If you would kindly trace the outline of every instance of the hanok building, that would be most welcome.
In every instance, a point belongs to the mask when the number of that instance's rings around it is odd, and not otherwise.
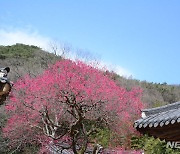
[[[175,102],[177,103],[170,104],[160,107],[150,109],[146,109],[142,110],[142,118],[134,122],[134,126],[137,130],[138,131],[143,134],[147,134],[156,138],[164,139],[167,141],[180,141],[180,102]]]

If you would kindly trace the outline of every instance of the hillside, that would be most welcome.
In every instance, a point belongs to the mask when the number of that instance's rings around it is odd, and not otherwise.
[[[143,91],[142,101],[145,103],[147,108],[149,108],[156,107],[175,102],[180,101],[180,85],[169,85],[166,83],[154,83],[152,82],[150,83],[146,81],[142,81],[133,79],[126,79],[116,74],[114,74],[114,79],[118,81],[119,84],[128,89],[130,89],[133,87],[140,87]]]
[[[11,71],[9,75],[11,81],[15,82],[18,78],[24,76],[22,75],[28,74],[32,76],[35,76],[40,73],[45,69],[51,64],[56,63],[54,62],[61,59],[61,57],[51,53],[46,52],[39,48],[35,46],[32,46],[20,44],[15,44],[17,45],[7,46],[0,46],[0,67],[10,66],[11,70]],[[114,73],[113,78],[113,79],[117,81],[119,84],[128,89],[130,89],[133,87],[139,87],[143,89],[143,97],[142,99],[144,103],[145,103],[147,107],[155,107],[170,103],[177,102],[175,101],[180,101],[180,86],[178,85],[168,85],[165,83],[162,84],[158,83],[150,83],[145,81],[141,81],[133,79],[127,79]]]
[[[9,73],[9,77],[11,81],[16,82],[17,79],[27,74],[33,77],[37,76],[39,74],[49,66],[57,61],[63,58],[52,53],[49,53],[35,46],[32,46],[20,44],[10,46],[0,46],[0,67],[4,67],[8,66],[11,68],[11,72]],[[168,85],[165,83],[162,84],[158,83],[149,83],[145,81],[141,81],[133,79],[127,79],[121,76],[120,76],[113,72],[111,72],[113,80],[115,80],[120,86],[125,87],[128,91],[135,87],[139,87],[143,90],[143,94],[142,99],[143,102],[147,108],[151,107],[155,107],[170,103],[177,102],[175,101],[180,101],[180,85]],[[12,152],[8,145],[9,141],[5,138],[2,137],[2,129],[6,122],[8,117],[4,109],[4,105],[2,105],[0,109],[0,118],[1,116],[0,123],[0,153],[15,153],[17,152]],[[30,146],[26,145],[24,149],[24,153],[37,153],[37,147]],[[143,139],[147,139],[147,141],[151,141],[151,140],[145,136]],[[104,140],[109,132],[101,132],[106,134]],[[140,145],[142,144],[138,143],[140,147]],[[154,143],[154,140],[151,142]],[[143,147],[140,148],[143,149]]]
[[[57,60],[62,58],[59,56],[55,56],[54,54],[46,52],[35,46],[31,46],[20,44],[15,44],[17,45],[7,46],[0,46],[0,67],[2,67],[9,66],[11,69],[11,71],[9,75],[10,80],[14,82],[20,77],[25,76],[23,75],[28,74],[32,76],[35,76],[40,73],[51,64],[52,64]]]

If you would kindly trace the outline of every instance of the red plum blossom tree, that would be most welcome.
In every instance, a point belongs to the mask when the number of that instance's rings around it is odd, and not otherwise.
[[[26,76],[22,79],[20,79],[15,83],[11,94],[10,101],[6,104],[6,109],[9,115],[9,118],[6,125],[3,129],[4,136],[10,139],[10,146],[22,148],[26,144],[37,144],[41,146],[41,151],[48,150],[48,146],[52,143],[56,143],[65,141],[69,143],[69,148],[71,148],[75,154],[85,152],[88,145],[91,140],[90,137],[92,134],[97,132],[98,125],[106,127],[118,135],[126,137],[134,132],[132,125],[134,120],[138,115],[142,107],[141,96],[141,89],[135,88],[129,91],[119,86],[104,72],[78,61],[77,63],[70,60],[61,60],[48,69],[42,74],[34,78]]]

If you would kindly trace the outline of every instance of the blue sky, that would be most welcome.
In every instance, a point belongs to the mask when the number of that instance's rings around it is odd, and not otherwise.
[[[13,0],[15,1],[8,0],[4,1],[0,0],[0,45],[5,45],[17,43],[35,44],[43,47],[50,41],[62,42],[71,45],[74,51],[81,49],[92,54],[105,64],[111,65],[115,67],[118,73],[127,76],[132,75],[134,79],[145,80],[151,82],[161,83],[166,82],[170,84],[180,84],[180,1],[176,0],[151,0],[147,1],[143,0],[78,0],[55,0],[51,1],[47,0]]]

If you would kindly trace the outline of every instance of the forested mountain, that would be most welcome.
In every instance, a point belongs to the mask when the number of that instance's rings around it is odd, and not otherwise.
[[[62,58],[60,56],[56,56],[53,54],[46,52],[35,46],[31,46],[20,44],[15,44],[17,45],[7,46],[0,46],[0,67],[6,67],[6,66],[10,67],[11,71],[10,70],[9,76],[10,80],[14,82],[20,77],[25,76],[23,75],[28,74],[32,76],[35,76],[40,73],[51,64],[52,64],[57,60]]]
[[[31,46],[22,44],[17,44],[10,46],[0,46],[0,67],[10,67],[11,70],[9,74],[9,79],[15,83],[17,79],[18,79],[28,74],[32,77],[36,77],[39,73],[40,74],[47,68],[54,63],[63,59],[64,58],[55,54],[44,51],[42,49],[35,46]],[[129,92],[132,88],[137,87],[141,88],[143,92],[142,95],[142,102],[144,103],[146,108],[155,107],[178,101],[180,101],[180,85],[168,85],[165,83],[150,83],[145,81],[141,81],[133,79],[128,79],[118,75],[114,72],[105,71],[107,72],[102,73],[110,73],[110,77],[121,87],[124,87]],[[2,137],[2,130],[8,118],[8,114],[5,113],[4,106],[6,105],[1,105],[0,110],[0,153],[18,153],[18,147],[15,150],[10,148],[9,141],[7,138]],[[131,147],[139,145],[137,146],[141,149],[144,149],[147,145],[151,145],[153,143],[157,143],[158,147],[163,148],[166,142],[161,142],[145,136],[145,137],[139,139],[135,138],[135,144]],[[109,137],[111,133],[109,129],[101,128],[99,134],[101,138],[101,142],[105,145],[110,141]],[[23,153],[37,153],[38,146],[33,146],[27,144],[23,150],[19,150]],[[98,135],[93,137],[98,139]],[[29,90],[28,93],[29,96]],[[75,67],[70,67],[73,68]],[[56,68],[55,71],[56,73]],[[38,84],[39,86],[39,81]]]
[[[9,75],[11,81],[15,82],[18,78],[23,76],[26,74],[28,74],[32,76],[35,76],[40,73],[45,69],[51,64],[55,63],[55,61],[60,60],[62,56],[58,56],[52,53],[49,53],[35,46],[32,46],[20,44],[15,44],[17,45],[7,46],[0,46],[0,67],[10,66],[11,70],[11,71]],[[178,101],[180,101],[180,85],[168,85],[165,83],[150,83],[145,81],[141,81],[133,79],[127,79],[114,73],[113,74],[113,79],[117,81],[120,85],[128,89],[130,89],[133,87],[138,87],[142,88],[143,92],[143,96],[142,99],[144,103],[145,103],[147,108],[151,107],[155,107]]]
[[[156,107],[175,102],[180,101],[180,85],[169,85],[166,83],[152,83],[145,81],[141,81],[133,79],[127,79],[116,74],[114,74],[114,79],[118,81],[121,86],[128,88],[126,89],[130,89],[133,87],[140,87],[143,91],[142,101],[146,104],[146,108],[149,108]]]

